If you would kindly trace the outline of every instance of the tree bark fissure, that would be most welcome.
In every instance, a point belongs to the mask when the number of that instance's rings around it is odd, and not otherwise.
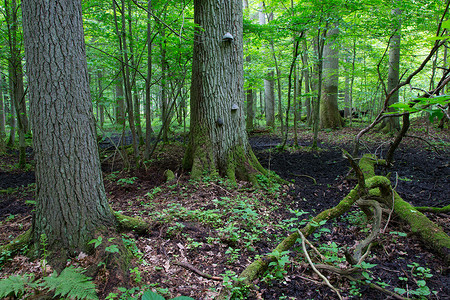
[[[243,77],[243,12],[242,1],[224,1],[219,3],[211,0],[205,1],[195,0],[194,5],[194,16],[195,22],[200,28],[196,31],[194,39],[194,56],[192,69],[190,138],[183,164],[186,169],[191,169],[191,177],[198,178],[206,173],[226,176],[232,180],[236,178],[257,182],[252,174],[263,170],[254,155],[248,142],[245,124],[244,92]],[[223,38],[228,32],[233,38],[229,40]]]
[[[116,225],[107,201],[103,183],[96,141],[96,133],[88,79],[81,11],[81,3],[68,1],[48,1],[24,0],[22,6],[23,12],[24,32],[27,60],[27,71],[30,94],[30,107],[36,165],[36,211],[33,221],[32,239],[37,246],[43,234],[47,237],[49,250],[59,251],[70,253],[89,250],[87,244],[98,230]]]

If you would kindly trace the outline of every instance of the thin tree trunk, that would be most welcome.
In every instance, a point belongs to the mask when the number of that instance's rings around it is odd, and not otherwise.
[[[5,108],[5,103],[4,90],[4,86],[5,84],[3,75],[0,69],[0,152],[4,150],[6,145],[6,140],[5,142],[6,134],[6,127]]]
[[[266,74],[266,78],[264,80],[264,94],[265,108],[264,113],[265,111],[266,126],[271,128],[275,128],[275,107],[274,84],[274,71],[270,71]],[[265,5],[262,1],[260,5],[259,18],[259,25],[265,25],[266,23]]]
[[[401,22],[400,18],[401,12],[399,8],[397,8],[392,11],[392,15],[393,19],[392,24],[394,29],[394,33],[390,41],[389,52],[389,67],[387,83],[387,93],[394,89],[399,83],[400,53],[400,47],[401,37],[400,33],[401,27]],[[385,122],[383,122],[383,131],[387,132],[398,131],[400,130],[400,123],[398,117],[385,118]],[[396,91],[390,98],[388,102],[388,106],[398,102],[399,100],[399,91]],[[391,108],[387,111],[393,111]]]
[[[312,121],[311,97],[309,96],[310,90],[310,75],[309,68],[308,55],[308,51],[306,37],[305,38],[302,43],[302,76],[304,80],[305,92],[306,96],[304,101],[306,109],[307,121],[307,125],[311,127]]]
[[[124,80],[125,96],[127,107],[128,121],[132,137],[133,150],[132,159],[137,166],[138,162],[138,157],[139,153],[138,144],[134,120],[133,105],[131,89],[130,74],[129,66],[128,61],[128,48],[126,40],[126,30],[125,5],[124,0],[121,0],[121,31],[119,31],[116,8],[116,0],[113,0],[113,9],[115,25],[116,33],[118,37],[119,43],[119,48],[121,56],[120,59],[122,76]]]
[[[125,105],[124,98],[123,81],[123,77],[119,76],[116,81],[115,91],[116,101],[116,105],[115,109],[116,115],[116,124],[123,126],[125,123]]]
[[[14,147],[15,143],[16,133],[16,124],[17,126],[16,117],[16,111],[14,97],[12,77],[12,71],[10,66],[8,69],[9,76],[8,85],[9,94],[10,98],[9,104],[10,104],[9,108],[10,116],[10,123],[9,121],[10,129],[9,136],[7,146],[10,148]]]
[[[136,82],[136,76],[134,75],[132,79],[131,86],[133,100],[134,116],[136,128],[136,132],[139,143],[141,146],[144,142],[144,141],[141,123],[140,112],[140,102]],[[132,1],[128,0],[128,29],[130,49],[130,61],[133,68],[138,69],[138,66],[135,59],[134,48],[134,43],[132,27],[132,15],[131,2]]]
[[[161,104],[161,120],[163,129],[162,134],[162,138],[164,143],[168,143],[168,137],[169,125],[171,121],[169,117],[169,106],[167,94],[167,82],[166,75],[167,69],[166,52],[165,29],[163,26],[160,27],[160,33],[162,40],[160,43],[161,63],[161,100],[160,98]]]
[[[148,160],[149,159],[151,144],[151,137],[153,132],[151,118],[151,92],[152,66],[152,40],[151,35],[152,31],[151,20],[152,0],[148,0],[147,7],[148,12],[147,13],[147,77],[145,83],[145,93],[146,97],[145,106],[146,130],[145,149],[145,153],[144,157]]]

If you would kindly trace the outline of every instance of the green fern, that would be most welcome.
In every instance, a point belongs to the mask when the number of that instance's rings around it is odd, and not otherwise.
[[[43,278],[44,282],[40,285],[55,292],[55,296],[61,295],[63,297],[67,297],[75,299],[97,300],[98,298],[96,294],[95,287],[93,283],[90,278],[81,273],[81,270],[70,266],[63,270],[59,276],[54,272],[51,276]]]
[[[30,290],[30,288],[35,288],[37,284],[33,282],[34,278],[34,275],[26,274],[22,276],[18,275],[14,275],[4,279],[0,280],[0,298],[4,298],[8,296],[22,297],[26,292]]]

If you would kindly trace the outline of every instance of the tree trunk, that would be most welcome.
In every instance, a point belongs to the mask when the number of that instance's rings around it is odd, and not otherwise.
[[[331,30],[328,31],[327,38],[324,48],[323,55],[324,59],[323,66],[322,96],[320,104],[320,128],[331,128],[338,129],[342,127],[342,119],[339,113],[338,104],[338,83],[339,57],[338,44],[336,40],[339,30],[337,26]]]
[[[141,146],[144,143],[141,123],[140,112],[140,102],[138,94],[137,86],[136,81],[136,72],[135,70],[131,80],[131,87],[133,100],[134,116],[137,138]],[[129,49],[130,55],[130,59],[131,65],[136,71],[139,67],[137,63],[136,63],[134,51],[134,43],[132,27],[132,10],[131,1],[129,0],[127,4],[128,10],[128,30],[130,50]]]
[[[308,94],[310,93],[310,74],[309,70],[308,53],[306,38],[306,35],[305,38],[302,43],[302,76],[304,80],[305,92],[308,96],[306,96],[304,101],[304,105],[306,109],[307,120],[307,124],[309,127],[312,123],[312,115],[311,102],[311,98]]]
[[[165,27],[161,25],[160,31],[161,39],[160,43],[161,63],[161,111],[162,133],[162,138],[164,143],[168,143],[168,136],[170,120],[169,115],[169,103],[167,94],[167,83],[166,74],[167,70],[166,51]]]
[[[103,90],[102,81],[103,75],[101,70],[98,70],[97,72],[98,88],[98,103],[99,101],[98,105],[99,109],[98,120],[100,124],[100,127],[103,128],[104,124],[104,111],[105,109],[103,95]]]
[[[152,1],[148,0],[147,7],[148,12],[147,13],[147,73],[147,77],[145,83],[145,92],[146,96],[145,105],[146,130],[145,149],[145,156],[144,154],[145,159],[149,159],[151,144],[150,144],[153,131],[151,120],[151,92],[152,66],[152,41],[151,34],[152,32],[151,15],[150,13],[152,9]]]
[[[246,126],[247,132],[249,132],[253,131],[254,127],[254,118],[255,114],[254,109],[254,102],[255,97],[254,92],[253,85],[249,83],[248,88],[245,93],[246,93]],[[250,10],[248,0],[244,0],[243,3],[243,8],[248,14]],[[250,55],[246,56],[246,61],[250,69],[251,64],[251,60],[252,60]]]
[[[399,81],[400,55],[400,47],[401,35],[400,37],[401,23],[400,18],[401,12],[399,8],[397,8],[392,11],[393,21],[394,34],[391,38],[389,48],[389,67],[387,83],[387,91],[388,93],[392,90],[398,85]],[[400,131],[400,123],[398,117],[385,118],[385,122],[383,122],[383,131],[385,132]],[[396,91],[389,100],[388,105],[389,106],[399,101],[399,91]],[[388,111],[393,111],[393,109],[389,109]]]
[[[133,148],[132,159],[137,166],[138,162],[138,158],[139,154],[138,143],[135,125],[133,106],[132,94],[131,89],[131,85],[130,70],[128,62],[129,61],[128,56],[129,51],[128,50],[126,35],[125,1],[126,0],[121,0],[121,30],[119,31],[116,9],[117,4],[115,0],[113,0],[113,9],[115,28],[116,34],[118,38],[119,45],[121,72],[123,80],[124,85],[126,106],[126,110],[128,117],[128,122],[132,137],[132,144]]]
[[[246,117],[247,115],[246,122],[246,128],[248,132],[249,132],[253,131],[254,127],[253,128],[254,118],[254,108],[253,110],[254,102],[254,95],[253,90],[252,88],[248,88],[246,92]],[[246,58],[250,58],[249,56]]]
[[[5,106],[5,100],[3,90],[4,92],[4,84],[5,86],[4,78],[0,70],[0,152],[4,150],[5,147],[6,129]]]
[[[190,138],[183,164],[186,169],[191,169],[191,175],[195,180],[206,174],[227,176],[231,180],[239,179],[252,181],[257,185],[256,174],[264,171],[251,150],[245,129],[243,71],[243,17],[242,0],[234,0],[217,2],[213,0],[194,0],[194,20],[197,25],[194,40],[194,50],[191,87],[191,107]]]
[[[264,80],[264,92],[265,108],[265,112],[266,126],[271,128],[275,128],[275,106],[274,83],[274,71],[269,71],[266,76]],[[264,2],[260,3],[259,20],[259,25],[266,25],[266,18],[264,10],[265,6]]]
[[[10,116],[10,132],[8,141],[7,146],[11,148],[14,147],[15,143],[16,133],[16,127],[17,123],[16,118],[16,110],[14,98],[14,86],[12,76],[13,78],[11,67],[10,65],[8,68],[9,79],[8,81],[9,85],[8,87],[10,99],[10,110],[9,108]]]
[[[88,242],[97,236],[99,231],[115,228],[115,220],[108,203],[104,189],[96,141],[96,133],[88,79],[82,18],[80,1],[54,0],[43,1],[35,0],[24,0],[22,5],[23,15],[24,39],[27,58],[27,73],[29,81],[31,121],[33,129],[33,141],[36,163],[36,211],[33,219],[32,236],[36,248],[40,248],[40,241],[44,236],[48,244],[47,249],[65,261],[66,256],[82,251],[89,251]]]
[[[119,76],[116,81],[116,87],[115,91],[116,101],[116,108],[115,110],[116,114],[116,124],[124,126],[125,124],[125,105],[124,98],[123,81],[123,77]]]
[[[12,86],[11,98],[14,102],[14,106],[16,110],[19,138],[19,168],[24,168],[26,163],[25,150],[26,146],[25,141],[25,135],[28,130],[28,119],[26,111],[26,106],[22,64],[22,57],[21,50],[18,43],[19,36],[18,19],[17,13],[19,8],[16,0],[12,0],[11,2],[5,0],[5,18],[7,22],[8,32],[8,39],[9,53],[10,55],[8,59]]]

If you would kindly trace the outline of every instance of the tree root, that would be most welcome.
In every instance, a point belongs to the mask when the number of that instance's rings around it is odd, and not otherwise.
[[[12,241],[9,243],[2,246],[0,246],[0,256],[4,253],[9,253],[8,257],[21,249],[29,243],[31,239],[31,229],[28,229],[26,232],[20,235]]]

